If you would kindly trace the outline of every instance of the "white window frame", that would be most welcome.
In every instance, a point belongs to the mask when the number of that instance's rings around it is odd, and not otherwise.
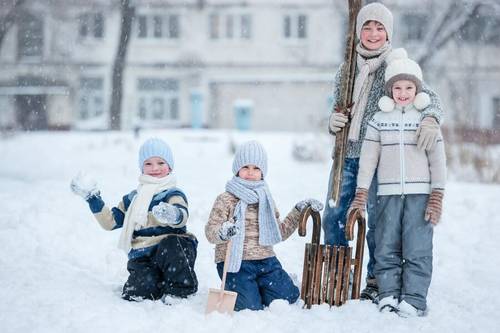
[[[106,28],[105,30],[106,20],[105,16],[102,12],[94,11],[88,11],[83,13],[78,16],[78,38],[81,40],[92,40],[99,41],[104,40],[105,36]],[[98,28],[100,24],[100,30]],[[87,31],[84,34],[83,31]],[[101,21],[99,24],[99,19]]]
[[[252,27],[253,23],[252,14],[244,12],[229,11],[227,12],[214,12],[209,14],[208,24],[209,36],[210,40],[237,41],[248,41],[252,39]]]
[[[137,92],[137,106],[135,114],[136,121],[136,125],[147,127],[176,126],[181,123],[180,107],[179,103],[180,97],[180,89],[178,79],[151,77],[139,77],[136,82]],[[151,87],[147,87],[148,81]],[[159,111],[158,107],[162,108]]]
[[[302,12],[297,12],[295,13],[287,13],[283,15],[282,20],[282,37],[284,40],[297,41],[307,41],[309,37],[309,14]],[[305,21],[301,26],[301,20]]]
[[[177,13],[160,14],[146,13],[141,13],[136,16],[133,33],[137,40],[170,40],[174,41],[181,39],[181,16]],[[143,36],[140,25],[145,24],[146,29]]]

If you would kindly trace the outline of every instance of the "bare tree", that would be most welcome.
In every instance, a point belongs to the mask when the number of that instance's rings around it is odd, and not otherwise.
[[[25,0],[13,0],[9,1],[1,0],[1,7],[7,8],[5,16],[0,17],[0,48],[2,47],[3,41],[5,36],[9,30],[14,24],[17,20],[20,14],[20,10]]]
[[[458,37],[462,31],[477,20],[483,7],[500,6],[492,0],[462,0],[460,1],[449,1],[445,10],[439,15],[429,15],[429,17],[435,17],[435,21],[431,23],[431,29],[426,33],[426,37],[420,49],[422,52],[417,58],[418,63],[424,68],[435,54],[436,54],[452,40]]]
[[[121,115],[123,88],[123,76],[126,59],[126,56],[131,35],[132,22],[135,15],[135,8],[130,5],[130,0],[120,0],[121,24],[119,42],[114,62],[112,76],[112,90],[110,112],[110,128],[113,130],[117,130],[121,129]]]

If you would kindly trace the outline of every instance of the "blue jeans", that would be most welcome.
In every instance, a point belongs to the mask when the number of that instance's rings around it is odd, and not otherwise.
[[[342,184],[338,207],[329,207],[329,201],[331,197],[333,177],[333,168],[331,169],[325,208],[322,220],[322,225],[325,235],[325,243],[331,245],[344,246],[348,246],[348,242],[345,237],[345,228],[347,211],[354,197],[357,184],[357,176],[359,168],[359,158],[346,158],[344,165]],[[371,279],[375,277],[374,273],[375,259],[374,255],[375,251],[375,242],[377,189],[376,171],[369,192],[367,208],[368,214],[368,230],[366,237],[369,253],[369,260],[367,268],[367,278]]]
[[[225,289],[237,292],[238,294],[235,307],[236,311],[247,309],[256,310],[261,310],[275,300],[280,299],[286,300],[290,303],[294,303],[300,295],[298,287],[294,285],[290,277],[283,269],[280,263],[276,257],[271,257],[260,260],[243,260],[239,271],[235,273],[227,273]],[[222,278],[223,268],[223,261],[217,264],[218,275]]]

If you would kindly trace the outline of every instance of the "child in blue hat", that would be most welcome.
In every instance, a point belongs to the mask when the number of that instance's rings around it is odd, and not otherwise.
[[[167,143],[160,139],[152,138],[143,143],[139,152],[139,167],[141,171],[138,188],[124,196],[118,206],[109,209],[101,197],[95,181],[81,174],[74,178],[71,183],[72,191],[85,199],[99,224],[106,230],[122,229],[118,246],[128,254],[127,268],[130,274],[123,288],[122,298],[132,301],[146,299],[156,300],[165,296],[186,297],[197,291],[198,283],[194,268],[198,242],[195,236],[187,231],[188,207],[186,195],[176,185],[176,179],[173,173],[174,161],[172,152]]]
[[[256,141],[250,141],[241,145],[236,152],[232,166],[233,178],[226,183],[226,191],[217,197],[214,204],[205,228],[206,238],[215,245],[215,259],[219,276],[222,276],[228,241],[231,240],[231,255],[227,263],[228,269],[225,289],[238,293],[235,307],[237,311],[245,309],[260,310],[276,299],[286,300],[290,303],[294,303],[299,297],[299,289],[295,286],[287,273],[282,267],[273,250],[273,245],[285,240],[295,231],[298,226],[301,211],[308,206],[317,213],[324,207],[320,202],[314,199],[303,200],[296,204],[287,216],[281,221],[280,216],[265,180],[267,172],[267,155],[262,145]]]

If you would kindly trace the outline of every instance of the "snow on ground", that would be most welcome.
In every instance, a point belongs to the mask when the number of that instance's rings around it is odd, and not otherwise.
[[[393,314],[380,314],[374,305],[367,302],[350,301],[345,306],[330,309],[326,304],[304,311],[300,303],[291,305],[278,301],[265,310],[257,312],[243,311],[231,317],[218,314],[204,315],[207,290],[220,284],[213,262],[213,248],[204,238],[204,226],[216,195],[223,191],[225,183],[230,177],[232,158],[230,151],[231,141],[240,142],[250,138],[260,140],[267,149],[269,157],[268,182],[282,216],[299,200],[306,197],[324,199],[330,164],[328,146],[322,162],[297,162],[292,157],[292,142],[304,139],[305,134],[281,133],[232,133],[221,131],[168,130],[144,133],[136,140],[131,133],[24,133],[0,140],[0,286],[0,332],[7,332],[196,332],[364,332],[389,331],[400,332],[495,332],[500,328],[500,317],[495,314],[500,305],[500,289],[498,285],[500,269],[499,251],[500,223],[498,200],[500,196],[500,186],[450,181],[445,199],[444,220],[435,230],[434,247],[434,274],[428,298],[430,312],[426,318],[402,319]],[[197,295],[168,306],[159,301],[136,303],[123,301],[120,297],[122,285],[127,278],[126,255],[116,248],[120,231],[108,232],[101,229],[82,200],[69,191],[69,181],[81,169],[98,179],[104,200],[111,206],[137,185],[137,150],[143,139],[152,135],[160,136],[169,142],[174,151],[178,183],[188,196],[190,208],[189,230],[196,234],[200,240],[196,268],[200,283]],[[310,237],[302,238],[295,234],[287,241],[276,246],[276,251],[286,270],[301,279],[304,243],[310,241]]]

